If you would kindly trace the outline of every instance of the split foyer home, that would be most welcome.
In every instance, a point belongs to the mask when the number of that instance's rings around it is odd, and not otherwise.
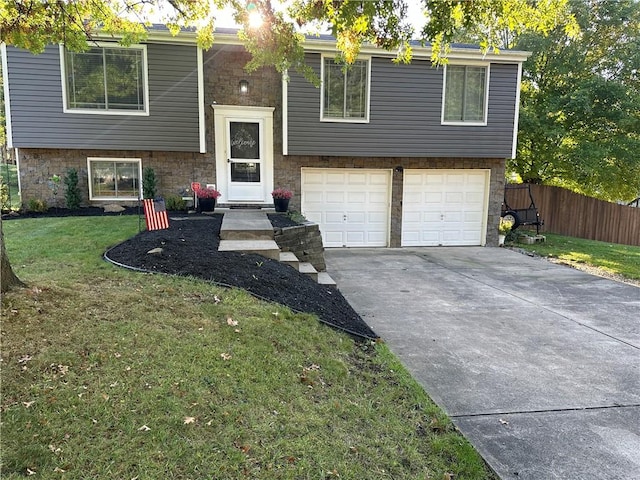
[[[392,63],[393,54],[367,45],[354,65],[347,69],[335,62],[335,42],[329,38],[310,38],[305,42],[306,60],[322,81],[318,88],[293,71],[285,79],[273,69],[263,68],[250,74],[242,68],[250,58],[233,31],[217,32],[214,48],[203,52],[188,31],[174,38],[166,32],[152,30],[146,43],[125,48],[106,38],[82,53],[67,51],[63,45],[50,46],[40,55],[2,45],[8,143],[17,160],[23,203],[33,198],[54,202],[47,184],[52,174],[64,175],[70,167],[77,168],[85,205],[132,204],[139,200],[143,167],[155,169],[160,195],[183,194],[193,181],[216,186],[221,193],[220,206],[272,206],[271,191],[279,186],[295,191],[291,205],[320,226],[325,247],[476,245],[497,245],[497,228],[503,194],[505,159],[515,155],[521,70],[528,53],[513,51],[482,55],[476,47],[453,46],[447,66],[433,67],[430,47],[416,47],[411,65]]]

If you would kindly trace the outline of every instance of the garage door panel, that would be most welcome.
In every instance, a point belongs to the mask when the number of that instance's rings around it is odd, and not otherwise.
[[[365,233],[362,231],[348,231],[346,235],[346,244],[353,246],[365,246]]]
[[[337,232],[329,230],[324,232],[324,235],[326,239],[325,242],[328,243],[338,244],[342,244],[344,243],[343,238],[343,232]]]
[[[484,236],[488,198],[488,170],[432,170],[406,169],[404,175],[402,246],[459,245],[481,245],[484,241]]]
[[[319,224],[325,247],[360,246],[387,246],[389,233],[390,170],[350,169],[326,169],[302,168],[302,209],[307,218]],[[321,220],[316,220],[317,215],[312,219],[306,212],[323,212]]]
[[[367,193],[365,192],[355,192],[351,191],[347,193],[347,200],[350,204],[355,203],[365,203],[367,199]]]

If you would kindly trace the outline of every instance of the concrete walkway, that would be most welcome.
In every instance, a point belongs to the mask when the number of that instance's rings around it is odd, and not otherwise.
[[[414,249],[330,249],[325,252],[328,271],[337,282],[340,290],[364,320],[374,329],[503,479],[584,479],[623,480],[640,479],[640,289],[500,248],[440,248]]]

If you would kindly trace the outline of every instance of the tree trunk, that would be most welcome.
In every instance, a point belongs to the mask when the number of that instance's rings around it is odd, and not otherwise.
[[[0,219],[0,257],[1,262],[0,267],[0,293],[6,292],[14,287],[24,286],[23,282],[20,281],[13,271],[5,249],[4,238],[2,227],[2,220]]]

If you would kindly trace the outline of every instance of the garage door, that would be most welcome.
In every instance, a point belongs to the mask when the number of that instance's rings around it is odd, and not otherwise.
[[[402,235],[401,246],[465,246],[484,245],[486,241],[486,222],[488,203],[489,170],[474,169],[476,170],[404,170]]]
[[[302,168],[302,212],[307,219],[320,225],[324,247],[360,247],[387,246],[389,235],[390,171],[384,170],[346,169],[328,169]]]

